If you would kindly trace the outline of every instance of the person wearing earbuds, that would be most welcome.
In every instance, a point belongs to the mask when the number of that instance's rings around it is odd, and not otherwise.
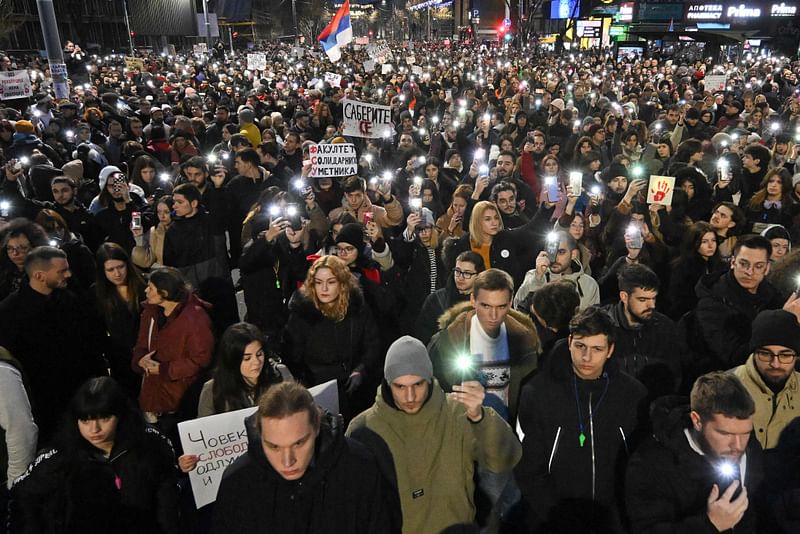
[[[624,513],[623,484],[625,468],[629,455],[636,443],[646,417],[646,389],[639,381],[622,371],[616,359],[616,328],[612,319],[602,308],[592,306],[577,313],[569,322],[569,338],[557,341],[543,366],[535,377],[522,388],[519,416],[523,451],[522,459],[515,469],[515,475],[523,496],[528,519],[527,531],[566,534],[578,532],[622,532]]]
[[[691,391],[689,407],[682,398],[665,397],[656,401],[651,408],[654,433],[633,454],[628,464],[625,482],[626,505],[632,534],[667,532],[679,534],[715,534],[722,532],[753,534],[766,531],[758,530],[755,502],[763,479],[763,453],[758,440],[752,439],[755,405],[748,391],[733,373],[717,371],[703,375],[696,380]]]

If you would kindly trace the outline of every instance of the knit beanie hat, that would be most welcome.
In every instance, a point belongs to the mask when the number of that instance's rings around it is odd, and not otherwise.
[[[31,121],[25,120],[16,121],[15,126],[16,132],[21,133],[29,134],[33,134],[35,131],[34,127]]]
[[[760,312],[753,322],[750,344],[751,352],[761,347],[772,345],[784,346],[800,354],[800,325],[795,315],[784,310],[768,310]]]
[[[365,246],[364,234],[364,230],[362,225],[358,223],[350,223],[343,226],[335,240],[336,244],[345,243],[352,245],[358,250],[359,254],[363,253],[363,250]]]
[[[390,384],[399,377],[409,375],[418,376],[430,382],[433,378],[433,370],[431,361],[425,345],[417,339],[410,336],[403,336],[394,342],[389,348],[386,355],[384,369],[384,378]]]
[[[62,166],[62,173],[66,176],[73,180],[74,184],[79,184],[83,178],[84,172],[83,162],[80,160],[75,160],[68,162]]]

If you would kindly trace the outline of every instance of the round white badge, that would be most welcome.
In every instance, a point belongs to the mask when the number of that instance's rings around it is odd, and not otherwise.
[[[501,250],[500,254],[502,258],[507,258],[511,255],[510,254],[509,250],[505,249],[502,249],[504,250]]]

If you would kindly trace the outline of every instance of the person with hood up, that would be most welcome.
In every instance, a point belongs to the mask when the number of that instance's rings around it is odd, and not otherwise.
[[[451,527],[473,524],[476,516],[473,498],[475,464],[491,472],[509,472],[520,459],[521,449],[512,429],[492,408],[484,407],[485,389],[478,380],[466,380],[453,387],[453,394],[447,395],[434,377],[432,362],[424,345],[418,340],[409,336],[403,336],[392,344],[386,354],[383,378],[373,406],[356,417],[348,427],[347,434],[367,446],[377,458],[384,479],[394,489],[391,493],[393,518],[402,513],[403,534],[437,534]]]
[[[260,146],[262,141],[261,134],[258,128],[254,123],[255,117],[254,111],[248,107],[242,107],[238,112],[240,133],[244,135],[250,143],[252,148],[254,149]]]
[[[569,323],[569,337],[555,344],[543,369],[523,388],[520,406],[519,425],[523,433],[523,457],[514,472],[529,510],[529,528],[534,532],[571,534],[577,532],[623,532],[624,504],[623,482],[625,466],[646,416],[646,389],[639,381],[623,372],[615,362],[615,324],[602,308],[592,306],[576,314]]]
[[[551,256],[548,250],[542,250],[536,258],[536,267],[528,272],[514,299],[514,308],[519,309],[521,303],[528,295],[552,281],[564,278],[574,282],[581,298],[580,310],[600,303],[600,293],[598,283],[590,276],[583,271],[583,267],[580,263],[578,245],[574,238],[566,231],[558,231],[547,235],[548,249],[557,242],[558,248],[552,247],[556,252]]]
[[[134,212],[139,212],[143,219],[146,206],[144,199],[132,190],[125,176],[120,169],[114,166],[105,166],[100,174],[100,182],[101,192],[89,208],[89,213],[95,213],[95,219],[105,240],[119,244],[130,254],[136,243],[131,230],[132,217]]]
[[[225,470],[215,505],[212,534],[258,534],[266,530],[298,534],[396,534],[400,532],[399,518],[389,512],[390,495],[374,457],[364,445],[344,435],[342,418],[319,409],[309,391],[296,382],[284,382],[273,386],[259,399],[257,411],[246,420],[249,449]]]

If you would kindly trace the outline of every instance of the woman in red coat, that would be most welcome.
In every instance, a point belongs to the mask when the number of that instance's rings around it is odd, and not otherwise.
[[[146,298],[141,317],[138,338],[133,353],[132,368],[144,377],[138,402],[148,422],[157,424],[170,438],[179,419],[177,412],[181,406],[184,394],[200,377],[202,370],[210,364],[214,341],[211,321],[205,309],[210,306],[195,296],[178,270],[169,267],[156,270],[151,275],[145,292]]]

